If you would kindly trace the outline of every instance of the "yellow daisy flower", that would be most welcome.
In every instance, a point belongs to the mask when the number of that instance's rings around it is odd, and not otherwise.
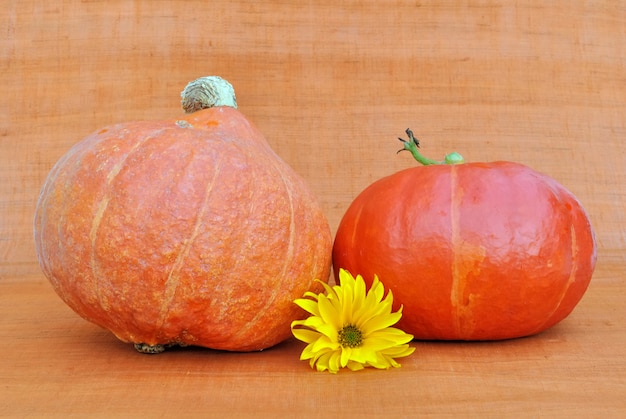
[[[308,344],[300,356],[301,360],[310,360],[310,365],[320,371],[338,372],[340,368],[346,367],[353,371],[362,369],[369,366],[381,369],[401,366],[394,358],[409,356],[415,349],[408,345],[413,336],[391,326],[401,319],[402,306],[397,312],[392,313],[393,296],[391,290],[383,300],[385,286],[375,277],[370,290],[366,292],[366,285],[360,274],[355,278],[348,272],[342,269],[338,272],[340,285],[330,286],[321,280],[327,295],[305,292],[304,297],[293,302],[312,315],[306,319],[291,322],[292,333],[298,339]]]

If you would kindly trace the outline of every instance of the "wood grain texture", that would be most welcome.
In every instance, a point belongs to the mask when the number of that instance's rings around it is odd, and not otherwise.
[[[401,360],[402,368],[387,370],[342,371],[335,375],[316,372],[297,358],[305,345],[292,339],[264,352],[232,353],[193,348],[170,350],[158,355],[139,354],[128,344],[123,344],[110,334],[80,319],[57,298],[43,280],[0,282],[0,334],[6,343],[0,362],[3,389],[0,393],[0,417],[165,417],[183,415],[187,417],[419,417],[431,415],[441,417],[595,417],[618,418],[626,414],[626,335],[623,330],[626,317],[623,302],[626,285],[609,281],[616,271],[600,269],[598,283],[592,286],[579,306],[564,322],[535,337],[489,343],[413,342],[415,354]]]
[[[0,360],[0,415],[21,416],[144,413],[258,413],[277,414],[299,409],[307,416],[383,414],[409,417],[418,413],[609,417],[626,412],[624,273],[626,269],[626,141],[626,4],[614,1],[575,2],[435,1],[274,1],[270,2],[97,0],[44,2],[8,0],[0,10],[0,91],[0,331],[7,344]],[[274,350],[247,356],[198,350],[176,351],[156,358],[139,355],[67,310],[43,279],[36,260],[32,237],[33,210],[42,182],[55,161],[76,142],[107,124],[138,119],[169,119],[181,114],[179,93],[190,79],[209,74],[221,75],[235,86],[239,107],[265,134],[275,151],[308,181],[320,201],[334,231],[351,200],[372,181],[414,164],[409,155],[395,154],[405,129],[410,126],[422,142],[423,153],[436,159],[455,149],[469,161],[511,160],[526,164],[555,178],[578,197],[591,217],[599,245],[597,270],[588,293],[569,319],[550,331],[530,339],[479,345],[422,343],[400,370],[339,375],[315,374],[296,358],[300,345],[292,341]]]

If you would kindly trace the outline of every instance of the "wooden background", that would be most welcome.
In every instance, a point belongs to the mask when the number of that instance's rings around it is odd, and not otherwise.
[[[619,1],[326,1],[287,0],[266,2],[223,1],[109,0],[57,1],[5,0],[0,11],[0,246],[0,335],[4,343],[0,360],[0,416],[169,416],[173,415],[233,417],[255,415],[414,417],[418,415],[617,417],[626,413],[626,280],[626,187],[626,4]],[[294,340],[259,354],[228,354],[198,349],[177,350],[157,356],[143,356],[73,314],[55,295],[37,266],[32,239],[32,217],[39,188],[54,162],[76,142],[101,126],[126,120],[171,118],[180,114],[180,92],[189,80],[214,73],[234,84],[240,109],[264,132],[275,151],[302,175],[317,194],[334,232],[345,209],[358,192],[374,180],[415,164],[408,154],[395,155],[407,126],[415,130],[425,154],[436,159],[455,149],[469,161],[510,160],[524,163],[557,179],[581,200],[595,227],[599,249],[597,270],[588,292],[572,315],[558,326],[536,337],[496,343],[454,343],[414,342],[417,350],[398,370],[318,375],[297,359],[302,346]]]

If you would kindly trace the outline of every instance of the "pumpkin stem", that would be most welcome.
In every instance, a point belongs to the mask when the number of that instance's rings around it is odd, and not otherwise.
[[[181,93],[182,101],[182,107],[186,113],[192,113],[202,109],[219,106],[229,106],[237,109],[235,93],[233,87],[229,82],[218,76],[207,76],[196,79],[188,84]]]
[[[150,345],[145,343],[135,343],[134,346],[137,351],[141,353],[152,354],[157,354],[162,352],[165,350],[165,346],[161,344]]]
[[[437,161],[424,157],[419,151],[419,140],[415,138],[413,132],[407,127],[406,132],[409,138],[408,141],[398,137],[398,139],[402,142],[404,146],[398,153],[405,150],[410,152],[417,161],[423,165],[459,164],[464,163],[464,159],[459,153],[455,152],[449,154],[445,156],[444,161]]]

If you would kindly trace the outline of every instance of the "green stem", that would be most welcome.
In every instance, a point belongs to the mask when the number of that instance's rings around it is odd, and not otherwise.
[[[427,158],[420,153],[419,148],[419,140],[415,138],[413,132],[407,128],[406,133],[409,137],[408,141],[401,138],[398,138],[404,145],[403,149],[399,150],[398,153],[402,151],[409,151],[418,162],[425,166],[430,165],[457,164],[464,163],[464,159],[459,153],[455,152],[446,155],[443,161],[438,161]]]

